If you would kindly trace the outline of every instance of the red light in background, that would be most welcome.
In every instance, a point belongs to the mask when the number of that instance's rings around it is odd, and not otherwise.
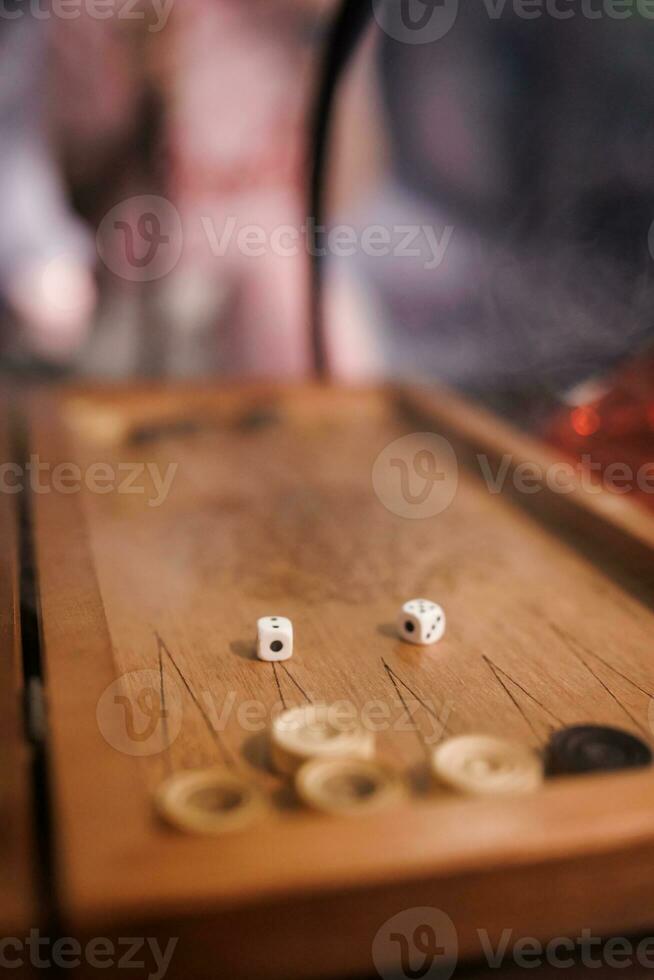
[[[649,475],[654,459],[654,348],[624,365],[613,377],[603,379],[603,391],[599,393],[596,385],[584,384],[565,396],[564,407],[543,425],[542,432],[547,442],[569,457],[585,460],[591,455],[593,464],[599,464],[602,470],[616,463],[629,466],[636,475],[644,465]],[[654,494],[643,489],[637,481],[630,495],[636,501],[654,513]],[[606,474],[603,479],[610,480]]]
[[[590,406],[576,408],[571,414],[570,419],[573,430],[579,435],[583,437],[587,437],[596,433],[600,427],[600,416],[596,409]]]

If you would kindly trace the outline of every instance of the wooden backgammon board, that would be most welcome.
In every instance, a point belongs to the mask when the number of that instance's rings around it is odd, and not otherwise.
[[[0,495],[0,639],[3,648],[0,660],[0,827],[0,928],[4,936],[16,935],[39,918],[38,888],[38,864],[33,823],[32,756],[27,729],[23,719],[24,685],[20,637],[18,509],[15,494],[4,492]],[[4,463],[12,460],[12,441],[10,433],[8,402],[3,396],[0,400],[0,454]]]
[[[449,737],[478,733],[515,740],[540,754],[556,729],[577,725],[613,726],[652,745],[650,702],[654,692],[653,517],[623,495],[518,491],[512,476],[527,460],[546,468],[559,460],[555,453],[449,393],[422,390],[223,386],[212,388],[79,388],[37,392],[17,404],[23,461],[38,459],[40,482],[16,496],[0,495],[4,548],[2,557],[3,751],[15,764],[3,770],[1,813],[15,835],[6,837],[0,904],[4,929],[29,929],[40,913],[65,936],[178,936],[168,977],[329,977],[373,974],[373,941],[385,921],[405,909],[437,906],[453,920],[463,959],[479,957],[479,928],[497,939],[507,927],[522,936],[630,933],[654,926],[654,774],[650,768],[552,778],[525,795],[472,797],[436,787],[428,763],[436,746]],[[281,707],[340,703],[375,717],[376,758],[401,780],[404,790],[390,805],[346,816],[314,811],[298,802],[291,779],[271,767],[267,725]],[[19,686],[17,513],[25,517],[20,554],[34,565],[40,636],[23,637],[25,662],[38,665],[47,713],[42,749],[49,804],[39,829],[50,841],[38,875],[27,827],[33,784],[14,709]],[[172,826],[155,806],[162,784],[178,773],[212,767],[251,787],[260,808],[222,833],[208,835]],[[419,513],[419,484],[397,489],[404,465],[387,447],[414,433],[434,433],[447,442],[438,458],[437,513]],[[403,601],[423,594],[447,610],[447,634],[434,648],[412,646],[399,640],[393,623]],[[282,664],[262,663],[254,655],[257,618],[274,613],[293,619],[295,654]],[[240,801],[198,793],[195,806],[238,811]],[[504,486],[488,488],[483,466],[494,472],[507,453]]]

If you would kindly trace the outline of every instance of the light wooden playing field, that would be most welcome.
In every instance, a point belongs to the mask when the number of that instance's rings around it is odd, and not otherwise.
[[[479,954],[477,928],[535,936],[574,935],[574,929],[635,930],[654,925],[650,896],[654,869],[654,777],[651,772],[554,781],[532,797],[478,801],[435,790],[426,767],[430,751],[442,736],[480,732],[504,735],[541,749],[554,728],[588,721],[628,729],[651,744],[650,697],[654,694],[653,531],[652,519],[619,497],[488,492],[474,454],[512,453],[511,463],[553,461],[542,447],[445,393],[228,386],[220,389],[78,390],[36,394],[28,404],[29,450],[47,463],[108,464],[125,479],[132,464],[176,468],[169,493],[158,507],[153,482],[142,473],[133,485],[147,492],[33,492],[29,499],[40,596],[57,903],[69,934],[180,935],[170,976],[280,977],[353,975],[372,970],[371,941],[385,919],[404,908],[435,904],[454,919],[463,955]],[[378,725],[378,756],[403,774],[408,787],[407,803],[375,815],[346,819],[316,815],[298,806],[289,781],[273,773],[264,724],[281,705],[338,701],[355,705]],[[168,828],[155,815],[151,795],[171,771],[222,765],[260,787],[270,805],[267,818],[236,833],[215,838],[189,837]],[[383,506],[372,488],[373,464],[392,440],[414,432],[435,432],[449,438],[459,463],[441,459],[446,485],[457,485],[451,505],[432,518],[416,519]],[[400,604],[415,595],[434,598],[447,610],[448,633],[434,649],[411,647],[398,641],[392,626]],[[290,616],[295,627],[293,660],[274,666],[254,659],[255,619],[266,614]]]

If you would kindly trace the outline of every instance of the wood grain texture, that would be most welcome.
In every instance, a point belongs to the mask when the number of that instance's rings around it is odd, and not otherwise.
[[[177,466],[169,495],[155,507],[156,488],[145,469],[139,479],[146,492],[44,493],[33,497],[49,695],[59,883],[65,918],[76,929],[169,920],[184,937],[187,975],[200,976],[202,956],[238,975],[298,976],[369,970],[371,939],[384,918],[407,905],[440,904],[456,921],[464,954],[479,952],[475,928],[514,928],[542,937],[585,926],[600,930],[645,928],[653,917],[647,902],[654,863],[654,782],[650,773],[554,782],[533,797],[509,801],[468,801],[434,792],[427,774],[427,751],[442,735],[484,731],[520,739],[538,748],[558,725],[596,721],[628,728],[651,742],[649,710],[654,674],[651,656],[653,610],[504,496],[491,494],[462,467],[453,504],[432,519],[411,520],[388,511],[374,495],[370,478],[376,456],[393,440],[415,429],[415,416],[393,392],[235,387],[212,390],[83,391],[43,394],[34,401],[31,417],[32,447],[45,462],[74,462],[84,473],[99,461],[126,475],[128,465]],[[402,808],[355,820],[324,818],[300,810],[289,785],[269,769],[263,722],[282,705],[343,700],[379,723],[378,755],[403,772],[412,787],[411,801]],[[159,825],[152,812],[151,792],[170,771],[209,764],[223,764],[259,786],[271,804],[270,818],[248,830],[215,840],[186,838]],[[448,611],[448,633],[435,649],[411,648],[397,640],[390,626],[401,602],[420,593],[432,597]],[[296,653],[283,667],[254,660],[255,619],[271,612],[293,618]],[[348,943],[334,944],[326,924],[347,927]],[[168,717],[144,737],[164,698]]]
[[[22,706],[23,685],[20,650],[19,577],[16,495],[5,490],[15,485],[16,473],[3,472],[4,483],[0,495],[0,651],[0,930],[3,935],[21,935],[36,922],[36,900],[34,883],[35,861],[33,849],[30,777],[30,754],[23,729]],[[15,463],[11,450],[9,430],[9,396],[0,392],[0,463]]]

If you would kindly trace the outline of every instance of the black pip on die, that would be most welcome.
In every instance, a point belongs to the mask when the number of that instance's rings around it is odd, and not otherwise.
[[[431,645],[437,643],[442,637],[445,631],[446,619],[442,607],[432,601],[424,599],[413,599],[404,604],[401,609],[397,621],[398,631],[401,638],[406,641],[418,645]]]
[[[257,655],[259,659],[271,662],[279,662],[291,658],[293,651],[293,628],[291,620],[284,617],[270,616],[257,619]]]

